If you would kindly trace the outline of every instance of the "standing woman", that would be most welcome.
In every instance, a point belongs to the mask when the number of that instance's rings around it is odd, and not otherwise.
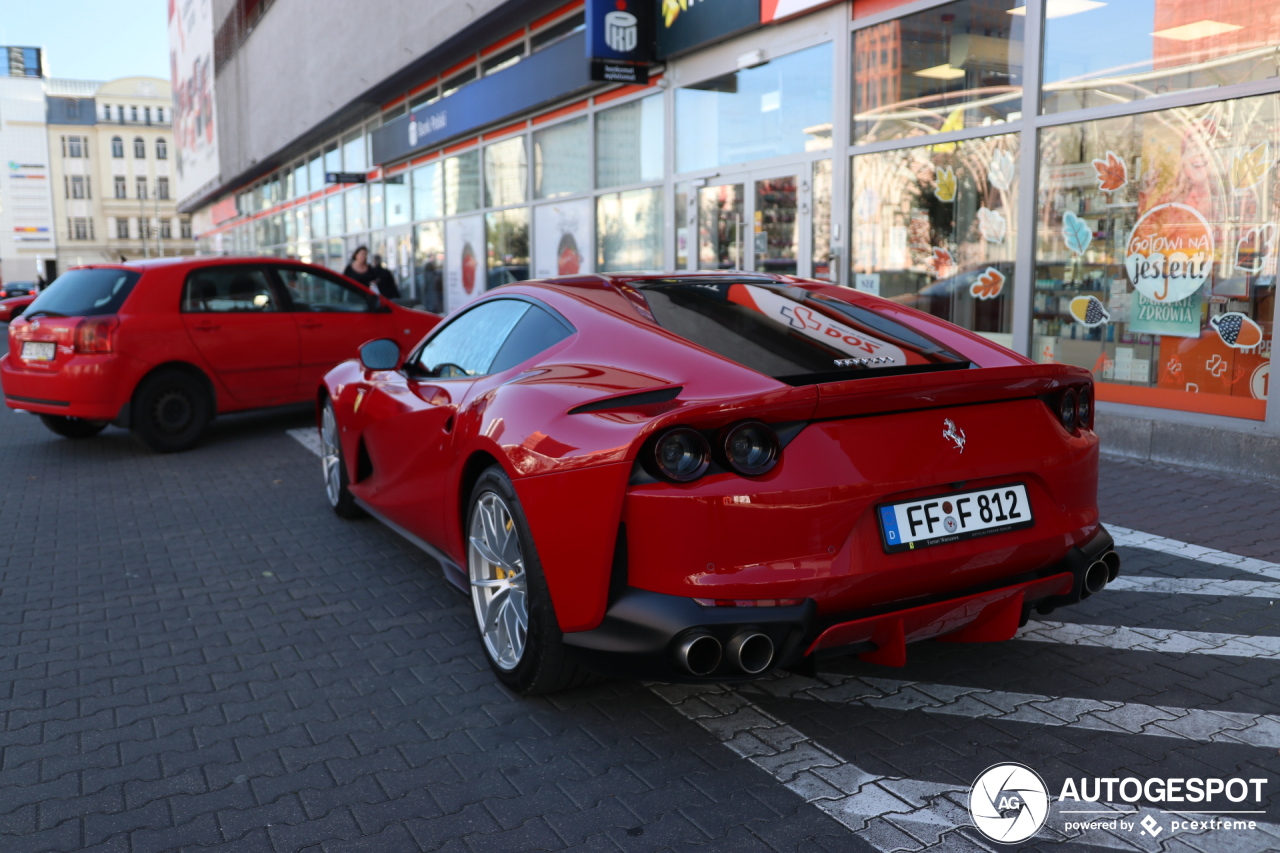
[[[356,248],[349,263],[343,271],[344,275],[368,287],[376,293],[378,289],[376,284],[380,274],[379,270],[368,263],[368,248],[362,245]]]

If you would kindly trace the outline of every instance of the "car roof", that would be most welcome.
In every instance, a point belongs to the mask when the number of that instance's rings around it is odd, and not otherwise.
[[[328,268],[291,258],[280,258],[272,256],[245,256],[200,255],[128,260],[120,263],[98,263],[79,265],[71,268],[111,268],[126,269],[142,272],[154,269],[174,267],[190,267],[269,263],[281,265],[292,265],[324,269]]]

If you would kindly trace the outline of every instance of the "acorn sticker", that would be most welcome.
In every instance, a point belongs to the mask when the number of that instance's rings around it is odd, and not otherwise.
[[[1075,320],[1086,327],[1091,328],[1109,322],[1110,316],[1100,300],[1093,296],[1077,296],[1070,302],[1069,311]]]
[[[1243,350],[1255,347],[1262,342],[1263,336],[1262,329],[1252,320],[1244,314],[1237,312],[1229,312],[1210,317],[1209,324],[1215,329],[1222,340],[1227,346]]]

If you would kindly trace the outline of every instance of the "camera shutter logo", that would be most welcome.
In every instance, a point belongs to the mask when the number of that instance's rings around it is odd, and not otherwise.
[[[636,48],[638,41],[638,20],[635,15],[622,11],[614,11],[604,15],[605,41],[609,48],[619,53],[629,53]]]
[[[1035,835],[1045,823],[1049,809],[1049,798],[1045,784],[1037,773],[1024,765],[1013,763],[1001,763],[988,768],[974,781],[969,800],[969,812],[976,828],[989,839],[1001,843],[1018,843]]]

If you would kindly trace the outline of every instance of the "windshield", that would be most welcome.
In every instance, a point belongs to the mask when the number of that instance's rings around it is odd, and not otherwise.
[[[51,316],[90,316],[116,313],[119,309],[140,277],[140,273],[123,269],[103,268],[72,269],[59,277],[34,300],[23,316],[31,318],[38,315]]]
[[[658,324],[666,329],[745,366],[792,385],[806,385],[876,375],[968,368],[969,362],[929,338],[895,320],[850,303],[793,286],[761,282],[742,282],[675,280],[643,286],[642,291]]]

